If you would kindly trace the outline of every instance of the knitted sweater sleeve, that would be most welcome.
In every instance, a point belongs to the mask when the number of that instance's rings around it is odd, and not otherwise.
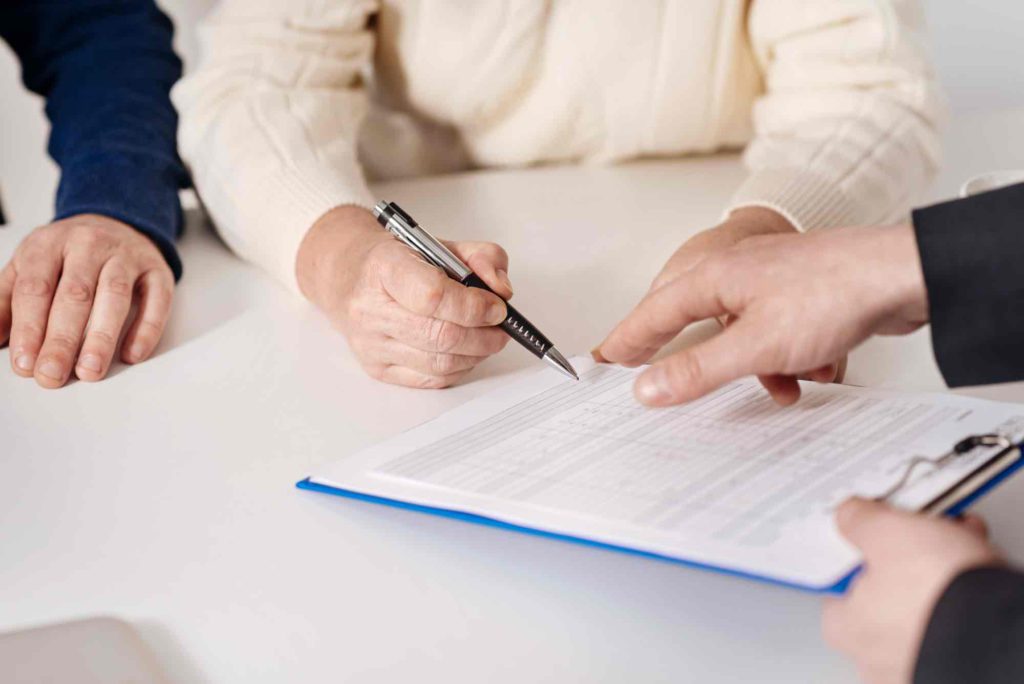
[[[356,134],[369,106],[363,80],[372,59],[374,36],[368,24],[378,4],[371,0],[288,0],[223,0],[200,26],[202,62],[172,93],[182,118],[179,146],[204,204],[222,237],[239,256],[261,266],[296,292],[295,259],[304,234],[317,219],[331,209],[344,204],[372,205],[372,199],[357,159]]]
[[[736,194],[729,210],[745,206],[762,206],[777,210],[801,230],[885,222],[904,215],[936,171],[940,156],[938,127],[944,105],[924,47],[922,11],[918,0],[752,0],[748,17],[748,35],[765,77],[765,93],[754,106],[755,137],[744,155],[751,174]]]

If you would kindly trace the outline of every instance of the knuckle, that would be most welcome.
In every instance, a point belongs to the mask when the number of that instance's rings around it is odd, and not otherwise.
[[[373,308],[369,306],[359,297],[354,297],[345,304],[344,311],[344,315],[348,322],[357,329],[365,328],[371,319],[373,311]]]
[[[473,322],[485,322],[490,304],[487,298],[482,291],[473,291],[465,302],[465,312],[468,319]]]
[[[388,243],[371,250],[360,266],[361,273],[364,278],[379,279],[389,282],[401,275],[396,265],[396,260],[389,243]]]
[[[53,280],[39,276],[27,276],[17,278],[15,288],[17,293],[24,295],[36,297],[43,297],[52,295],[54,290]]]
[[[169,309],[173,301],[173,288],[160,284],[148,290],[147,295],[161,310],[165,310]]]
[[[55,351],[59,354],[64,354],[69,355],[77,352],[80,340],[74,336],[63,332],[52,332],[46,336],[44,344],[47,350],[51,352]]]
[[[499,263],[507,259],[507,254],[501,246],[495,243],[487,242],[480,244],[476,252],[475,256],[480,259],[493,263]]]
[[[420,293],[420,297],[423,313],[430,315],[435,315],[440,308],[444,299],[445,291],[442,283],[434,277],[430,282],[425,283]]]
[[[133,285],[130,280],[126,277],[115,276],[110,278],[105,284],[105,288],[109,293],[119,297],[131,297],[133,292]]]
[[[96,230],[91,227],[79,227],[74,233],[71,239],[74,246],[88,252],[91,252],[102,247],[104,242],[103,237]]]
[[[434,375],[448,375],[458,370],[458,357],[451,354],[441,353],[434,353],[431,357],[431,368]]]
[[[137,342],[142,342],[146,344],[155,344],[159,339],[162,333],[162,327],[152,321],[147,320],[141,320],[136,331],[136,338]]]
[[[465,333],[465,329],[450,322],[437,319],[432,319],[431,324],[433,328],[431,338],[434,343],[436,352],[449,353],[458,347],[464,339]]]
[[[763,331],[758,339],[751,341],[752,350],[764,366],[785,373],[792,373],[801,371],[802,361],[800,354],[795,352],[792,341],[786,339],[785,331],[794,329],[791,325],[781,327],[773,327]]]
[[[111,264],[107,269],[101,284],[102,289],[114,295],[121,297],[127,297],[132,295],[134,286],[128,271],[124,266]]]
[[[16,252],[15,261],[20,268],[30,267],[35,268],[42,268],[47,267],[52,263],[51,250],[47,249],[44,241],[33,234],[22,243]]]
[[[34,341],[37,343],[43,338],[45,331],[45,327],[33,322],[19,322],[12,328],[11,337],[11,347],[18,347],[29,343],[29,341]]]
[[[698,381],[702,378],[703,371],[699,357],[695,354],[691,353],[683,353],[674,358],[667,368],[670,381],[678,387],[685,387]]]
[[[429,375],[425,375],[416,379],[415,383],[417,388],[424,389],[442,389],[450,386],[454,382],[451,378],[443,376]]]
[[[104,226],[88,224],[75,226],[72,239],[77,246],[89,251],[97,251],[109,248],[115,240],[115,238],[110,229]]]
[[[161,288],[159,299],[165,311],[169,311],[173,305],[174,299],[174,291],[173,287]]]
[[[73,276],[64,276],[61,281],[59,294],[62,299],[77,303],[85,303],[91,301],[93,297],[93,290],[91,285],[86,281],[79,277]]]
[[[508,259],[508,255],[506,250],[501,246],[495,243],[488,243],[489,248],[491,249],[491,253],[495,256],[497,260],[504,261]]]
[[[93,348],[104,349],[109,349],[115,346],[118,338],[107,330],[97,329],[89,332],[86,338],[85,345]]]
[[[56,241],[57,233],[52,225],[38,227],[28,235],[21,243],[16,251],[17,257],[21,260],[26,260],[43,255],[47,246]]]
[[[385,381],[385,366],[378,364],[362,362],[361,365],[365,373],[371,378],[378,381]]]
[[[511,339],[509,336],[500,330],[483,329],[479,332],[483,333],[480,346],[485,354],[495,354],[502,351]]]
[[[375,337],[358,334],[347,335],[347,342],[350,349],[362,365],[368,368],[370,366],[383,366],[380,360],[381,354],[381,340]],[[378,369],[383,373],[383,368]]]

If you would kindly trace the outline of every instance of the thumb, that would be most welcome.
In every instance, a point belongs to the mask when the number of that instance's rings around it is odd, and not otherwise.
[[[710,340],[679,352],[653,365],[638,378],[635,389],[636,396],[641,403],[652,406],[669,406],[697,399],[733,380],[756,373],[760,364],[757,341],[762,328],[752,318],[740,318]]]
[[[839,506],[836,512],[836,523],[841,534],[851,543],[862,551],[866,552],[887,534],[886,524],[902,514],[883,503],[858,497],[852,497]]]
[[[497,294],[504,299],[511,299],[513,292],[512,286],[508,275],[509,261],[508,255],[502,247],[494,243],[486,242],[446,242],[445,244],[458,256]]]

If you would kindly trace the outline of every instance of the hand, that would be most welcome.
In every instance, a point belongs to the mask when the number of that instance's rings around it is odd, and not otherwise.
[[[696,399],[730,381],[746,375],[778,376],[785,385],[767,388],[777,400],[787,403],[799,396],[799,386],[793,378],[836,362],[871,334],[905,334],[927,322],[927,298],[912,226],[838,229],[797,236],[774,236],[749,239],[729,250],[705,258],[699,265],[648,295],[628,317],[616,327],[599,349],[602,358],[627,365],[641,365],[685,327],[698,320],[727,314],[736,320],[716,337],[663,359],[640,375],[635,390],[639,401],[651,405],[671,405]]]
[[[698,233],[685,242],[669,259],[655,278],[650,289],[655,290],[692,269],[707,257],[726,250],[751,237],[767,235],[798,235],[796,228],[786,219],[776,212],[763,207],[747,207],[733,211],[726,220],[717,226]]]
[[[500,351],[510,339],[497,325],[505,319],[506,309],[503,299],[482,289],[463,286],[429,264],[381,228],[370,213],[358,207],[346,206],[334,209],[318,221],[303,240],[297,260],[297,275],[303,294],[326,313],[347,338],[351,348],[368,374],[384,382],[422,388],[443,388],[453,384],[485,358]],[[507,275],[508,257],[499,246],[489,243],[445,243],[496,292],[507,299],[513,293]]]
[[[34,376],[39,385],[54,389],[65,385],[73,368],[78,379],[95,382],[106,376],[123,329],[127,323],[134,296],[140,306],[124,337],[121,358],[128,363],[137,363],[150,357],[163,333],[173,298],[174,280],[170,268],[153,242],[131,227],[119,221],[99,215],[85,214],[64,219],[36,229],[20,244],[11,260],[0,273],[0,344],[9,340],[11,364],[15,373],[24,377]]]
[[[697,234],[686,242],[675,252],[656,277],[651,286],[652,291],[657,289],[690,271],[709,256],[729,249],[748,239],[768,235],[797,235],[797,230],[789,221],[775,211],[760,207],[746,207],[735,211],[720,225]],[[792,376],[764,375],[758,379],[780,403],[793,403],[799,398],[798,384]],[[846,360],[845,356],[835,362],[805,374],[802,378],[826,383],[840,381],[845,372]],[[717,321],[724,326],[732,322],[732,317],[719,317]]]
[[[893,509],[877,502],[855,499],[842,504],[837,513],[837,523],[842,534],[863,552],[864,568],[846,597],[826,600],[822,617],[823,635],[828,644],[853,659],[863,680],[872,684],[890,684],[910,682],[928,621],[939,598],[957,575],[974,567],[1002,563],[1000,556],[987,540],[985,525],[979,518],[969,516],[960,521],[930,518]]]

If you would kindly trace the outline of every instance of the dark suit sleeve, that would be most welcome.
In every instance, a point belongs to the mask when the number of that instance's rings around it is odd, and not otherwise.
[[[1020,275],[1024,260],[1024,183],[915,211],[913,220],[928,294],[933,346],[936,360],[948,385],[957,386],[1024,380],[1024,278]]]
[[[1024,574],[1004,568],[978,568],[959,575],[945,591],[934,610],[925,634],[914,672],[914,684],[960,684],[964,682],[976,684],[1024,683]]]
[[[185,184],[186,174],[176,151],[177,117],[168,93],[181,74],[181,64],[172,48],[173,25],[152,0],[6,0],[0,3],[0,36],[9,43],[21,62],[23,80],[28,88],[44,97],[52,129],[48,150],[62,171],[56,202],[56,219],[83,213],[97,213],[126,222],[153,239],[178,278],[182,268],[173,243],[183,225],[177,190]]]

